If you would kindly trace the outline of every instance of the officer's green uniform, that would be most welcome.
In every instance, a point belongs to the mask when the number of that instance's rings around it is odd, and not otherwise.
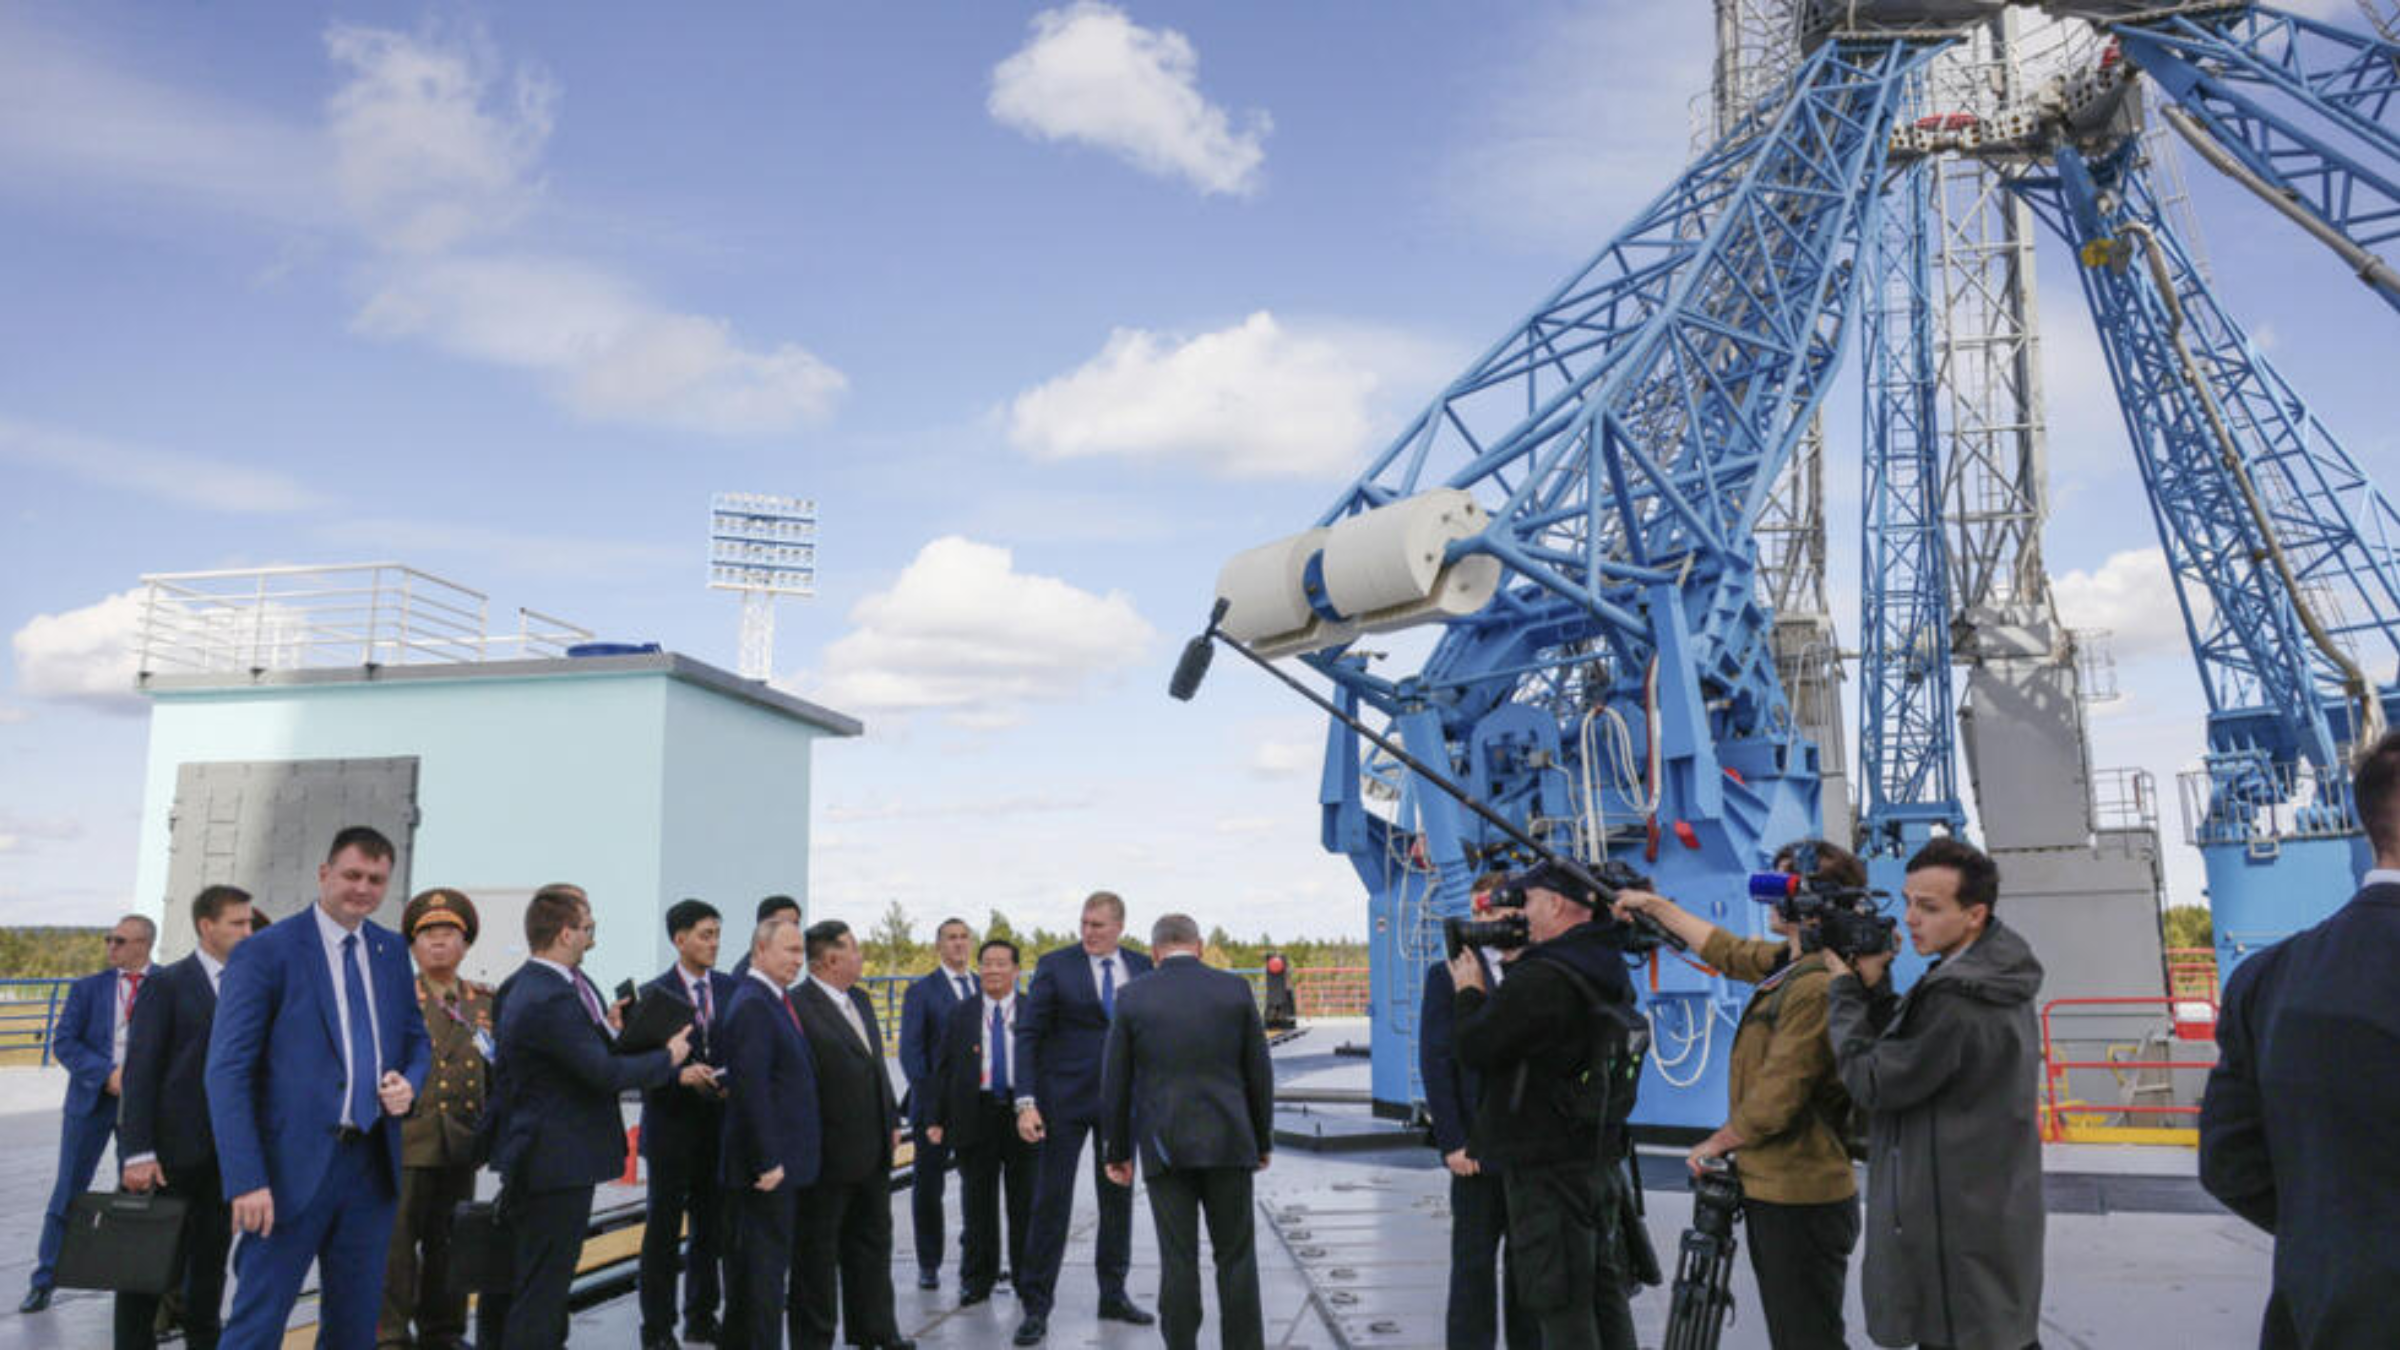
[[[447,1350],[465,1343],[467,1292],[448,1287],[449,1233],[457,1204],[473,1199],[477,1169],[476,1134],[488,1092],[493,990],[462,978],[443,989],[420,975],[415,983],[432,1050],[430,1071],[403,1128],[403,1172],[377,1337],[378,1346]],[[444,923],[461,929],[471,945],[478,925],[471,901],[456,891],[434,890],[414,898],[404,913],[401,930],[412,943],[420,929]]]

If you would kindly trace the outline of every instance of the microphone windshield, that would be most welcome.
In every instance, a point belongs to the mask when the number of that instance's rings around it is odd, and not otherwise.
[[[1179,701],[1189,701],[1195,694],[1206,676],[1214,656],[1214,642],[1208,634],[1204,633],[1188,642],[1170,680],[1168,691],[1171,697]]]

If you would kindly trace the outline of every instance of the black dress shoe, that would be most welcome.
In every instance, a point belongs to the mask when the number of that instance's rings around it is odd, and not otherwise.
[[[1097,1316],[1102,1320],[1114,1320],[1138,1326],[1152,1325],[1155,1321],[1155,1316],[1135,1305],[1128,1297],[1120,1296],[1102,1299]]]
[[[36,1287],[29,1290],[19,1305],[19,1312],[23,1314],[41,1313],[50,1306],[52,1291],[48,1288]]]
[[[717,1344],[722,1334],[721,1324],[713,1315],[687,1319],[684,1327],[683,1340],[690,1343],[712,1345]]]
[[[940,1283],[938,1270],[926,1269],[920,1269],[917,1279],[917,1287],[922,1290],[933,1290],[938,1288]]]
[[[987,1288],[980,1289],[971,1288],[962,1290],[959,1300],[958,1306],[962,1308],[975,1305],[986,1301],[991,1297],[991,1290]]]
[[[647,1333],[640,1337],[641,1350],[680,1350],[680,1344],[672,1335],[663,1333]]]
[[[1017,1346],[1031,1346],[1041,1343],[1046,1337],[1046,1318],[1039,1314],[1030,1314],[1023,1321],[1014,1335],[1012,1343]]]

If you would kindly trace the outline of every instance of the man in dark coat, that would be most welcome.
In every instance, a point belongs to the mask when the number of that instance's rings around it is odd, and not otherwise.
[[[693,1053],[672,1082],[645,1092],[639,1134],[640,1152],[648,1164],[647,1215],[639,1265],[642,1350],[673,1350],[679,1273],[686,1338],[711,1344],[719,1331],[720,1241],[724,1230],[718,1156],[726,1095],[717,1075],[724,1063],[717,1027],[736,988],[733,978],[714,969],[722,936],[722,918],[716,908],[698,899],[682,899],[669,907],[664,920],[678,963],[645,985],[642,996],[670,999],[690,1009]]]
[[[804,968],[804,938],[796,921],[778,914],[760,923],[744,961],[746,971],[726,1005],[720,1037],[732,1092],[724,1115],[719,1180],[727,1192],[731,1221],[726,1263],[728,1304],[721,1350],[773,1350],[782,1345],[800,1195],[817,1180],[821,1156],[820,1111],[811,1048],[788,990]]]
[[[986,1300],[1002,1272],[1001,1219],[1005,1195],[1007,1267],[1011,1271],[1021,1268],[1031,1212],[1038,1153],[1015,1129],[1013,1039],[1020,1000],[1015,989],[1020,967],[1016,944],[1002,938],[985,941],[978,955],[981,994],[951,1009],[934,1071],[926,1083],[923,1113],[928,1137],[950,1151],[960,1172],[964,1235],[959,1304],[964,1308]]]
[[[949,1013],[961,1004],[975,1001],[977,982],[967,965],[973,946],[973,932],[961,918],[945,919],[936,929],[937,967],[912,982],[904,997],[898,1054],[909,1091],[905,1107],[916,1140],[911,1175],[913,1225],[920,1289],[938,1288],[944,1237],[943,1189],[951,1164],[950,1149],[926,1135],[935,1067]]]
[[[2391,1240],[2400,1206],[2400,1068],[2392,1057],[2400,1038],[2400,1008],[2391,996],[2400,962],[2400,732],[2381,740],[2357,770],[2354,799],[2376,859],[2355,895],[2328,920],[2246,957],[2227,979],[2217,1031],[2220,1056],[2209,1077],[2201,1112],[2200,1177],[2204,1187],[2235,1212],[2274,1235],[2273,1285],[2260,1332],[2261,1350],[2324,1350],[2391,1343],[2400,1278],[2400,1245]]]
[[[248,893],[227,884],[204,887],[191,906],[198,946],[192,954],[158,971],[132,1015],[123,1074],[118,1140],[123,1160],[121,1189],[138,1193],[156,1188],[187,1201],[181,1248],[181,1318],[186,1344],[194,1350],[211,1350],[218,1343],[231,1227],[206,1106],[205,1064],[219,984],[228,956],[250,933],[251,917]],[[120,1292],[115,1309],[115,1350],[154,1350],[159,1296]]]
[[[1938,959],[1903,998],[1893,993],[1887,977],[1892,955],[1861,956],[1856,968],[1828,952],[1830,1033],[1839,1075],[1852,1100],[1871,1114],[1862,1294],[1871,1338],[1881,1346],[1923,1345],[1968,1350],[2023,1350],[2038,1337],[2045,1221],[2037,1105],[2042,1050],[2034,1003],[2043,971],[2024,939],[1993,917],[2000,877],[1992,860],[1961,840],[1935,839],[1909,860],[1904,887],[1907,929],[1917,952]]]
[[[1155,971],[1124,990],[1108,1035],[1103,1072],[1101,1152],[1113,1182],[1130,1188],[1137,1142],[1149,1195],[1161,1260],[1160,1328],[1169,1350],[1194,1350],[1203,1315],[1197,1259],[1203,1212],[1214,1259],[1222,1344],[1228,1350],[1262,1350],[1264,1338],[1252,1217],[1252,1177],[1269,1165],[1273,1104],[1272,1071],[1258,1007],[1247,980],[1203,965],[1201,932],[1191,917],[1169,913],[1155,922],[1152,934]]]

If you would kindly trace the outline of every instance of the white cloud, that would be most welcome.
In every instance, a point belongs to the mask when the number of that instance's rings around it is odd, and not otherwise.
[[[78,702],[107,711],[134,714],[144,709],[135,687],[138,635],[145,591],[137,587],[85,607],[56,614],[37,614],[12,636],[18,691],[31,697]]]
[[[392,32],[337,24],[325,34],[328,53],[350,76],[327,105],[336,183],[344,203],[371,237],[384,246],[408,252],[440,252],[478,233],[504,230],[522,216],[539,186],[530,178],[554,122],[558,87],[539,72],[521,68],[502,92],[490,44],[472,32],[453,48]]]
[[[23,724],[31,719],[31,710],[11,705],[0,705],[0,726]]]
[[[1209,102],[1197,89],[1198,56],[1188,38],[1173,29],[1143,29],[1116,7],[1093,0],[1082,1],[1036,15],[1028,43],[994,68],[987,110],[1000,124],[1043,139],[1082,142],[1109,151],[1154,176],[1181,176],[1205,194],[1251,195],[1259,189],[1269,117],[1262,111],[1249,112],[1238,129],[1225,110]]]
[[[1312,771],[1322,763],[1322,747],[1309,741],[1283,740],[1265,740],[1254,746],[1247,767],[1253,777],[1269,780],[1296,778]]]
[[[2189,655],[2189,643],[2162,550],[2153,547],[2114,553],[2098,569],[2070,571],[2052,576],[2053,594],[2062,620],[2071,628],[2108,630],[2108,648],[2122,662],[2157,656]]]
[[[120,489],[208,510],[262,514],[304,511],[324,505],[328,498],[285,474],[206,457],[119,444],[106,440],[0,419],[0,460],[62,472],[94,485]]]
[[[1020,722],[1027,703],[1072,698],[1095,678],[1137,662],[1157,635],[1121,590],[1098,596],[1054,577],[1018,572],[1010,550],[950,535],[927,543],[888,590],[864,597],[849,613],[853,629],[826,649],[824,675],[811,695],[850,712],[937,712],[954,725],[987,730]]]
[[[1380,424],[1374,396],[1427,366],[1424,346],[1394,335],[1355,330],[1335,335],[1302,334],[1286,328],[1264,310],[1233,327],[1186,338],[1136,329],[1115,329],[1098,354],[1083,365],[1017,396],[1008,409],[1008,437],[1013,446],[1041,460],[1105,457],[1186,462],[1223,478],[1324,477],[1355,471],[1369,450]]]
[[[0,852],[14,852],[23,853],[35,851],[30,845],[51,842],[69,842],[81,838],[85,832],[81,822],[63,817],[39,818],[22,817],[6,811],[0,811]]]

